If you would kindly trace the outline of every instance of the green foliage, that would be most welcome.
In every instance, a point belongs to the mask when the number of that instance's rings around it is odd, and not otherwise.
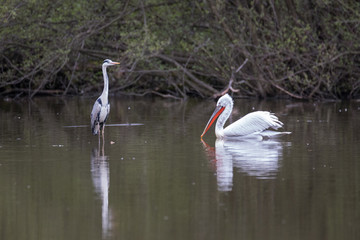
[[[148,0],[107,1],[81,0],[46,1],[32,0],[30,1],[5,1],[0,8],[0,94],[30,92],[32,96],[40,91],[44,92],[56,90],[64,94],[79,94],[97,89],[102,85],[100,65],[103,59],[108,58],[121,61],[123,70],[128,69],[125,73],[114,69],[111,89],[124,92],[169,94],[175,97],[183,97],[194,94],[203,97],[215,94],[227,87],[232,73],[235,78],[232,87],[240,90],[239,96],[265,96],[288,95],[298,98],[344,98],[359,97],[360,93],[359,74],[359,62],[360,44],[359,40],[360,6],[359,1],[320,1],[310,2],[297,0],[279,1],[172,1]],[[239,73],[233,73],[247,57],[249,61]]]

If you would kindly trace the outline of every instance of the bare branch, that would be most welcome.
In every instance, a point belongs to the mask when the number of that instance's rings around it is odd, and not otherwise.
[[[234,75],[242,69],[247,62],[248,60],[248,58],[246,58],[244,62],[239,66],[235,72],[233,71],[232,71],[228,86],[224,90],[219,93],[214,94],[213,97],[214,98],[216,98],[225,94],[230,90],[233,92],[237,92],[241,91],[238,89],[234,89],[232,85],[234,81],[235,77]]]

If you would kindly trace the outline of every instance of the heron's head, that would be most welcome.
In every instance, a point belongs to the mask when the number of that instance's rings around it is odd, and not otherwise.
[[[107,67],[108,66],[116,65],[121,64],[119,62],[115,62],[109,59],[105,59],[103,63],[103,66]]]

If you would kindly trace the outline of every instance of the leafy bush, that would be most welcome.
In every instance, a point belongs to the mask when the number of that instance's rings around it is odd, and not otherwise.
[[[49,94],[85,94],[102,88],[101,64],[103,59],[109,58],[123,62],[121,68],[111,68],[111,92],[143,95],[149,93],[178,98],[185,98],[192,95],[203,97],[215,96],[230,89],[238,89],[237,96],[248,97],[288,96],[301,99],[356,98],[360,96],[359,45],[360,1],[302,1],[298,0],[264,1],[218,1],[214,0],[196,1],[162,1],[158,0],[96,1],[48,1],[30,0],[26,1],[6,1],[0,8],[0,94],[22,95]],[[249,60],[239,72],[235,71],[245,60]],[[229,89],[229,79],[233,85]]]

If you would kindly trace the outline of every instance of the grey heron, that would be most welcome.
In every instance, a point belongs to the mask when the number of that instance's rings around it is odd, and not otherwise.
[[[105,123],[108,117],[108,115],[110,111],[110,105],[108,100],[109,82],[107,72],[106,70],[108,66],[112,66],[115,65],[120,64],[119,62],[115,62],[111,60],[107,59],[105,59],[102,65],[102,69],[104,81],[104,86],[103,91],[102,93],[94,103],[90,118],[91,118],[91,126],[92,132],[95,136],[96,135],[101,131],[104,135],[104,131]]]

